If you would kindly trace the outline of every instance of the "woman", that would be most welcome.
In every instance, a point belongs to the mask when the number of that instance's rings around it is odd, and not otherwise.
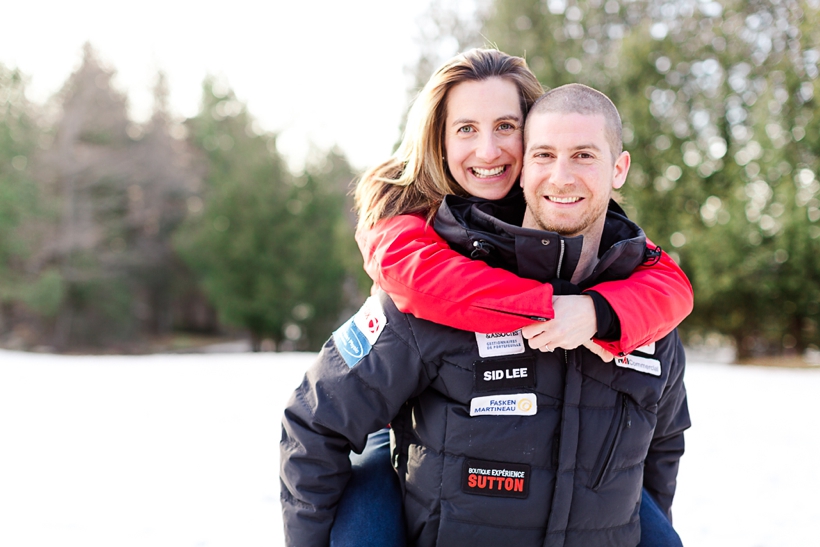
[[[589,340],[595,335],[597,344],[612,353],[624,354],[667,335],[692,309],[691,287],[682,272],[666,254],[655,252],[652,265],[640,266],[628,280],[599,284],[583,295],[553,297],[553,286],[524,279],[453,252],[428,224],[446,194],[470,195],[490,200],[504,198],[518,181],[523,155],[522,130],[526,113],[543,90],[522,59],[493,50],[471,50],[452,59],[433,75],[410,110],[404,139],[393,157],[364,175],[355,190],[360,219],[357,240],[365,257],[366,269],[379,287],[388,292],[401,310],[444,325],[479,332],[503,332],[522,328],[531,346],[548,352],[557,347],[571,349],[583,343],[596,348]],[[357,494],[358,481],[389,470],[383,432],[378,441],[370,444],[343,499],[331,543],[345,545],[346,525],[357,518],[346,516],[347,509],[378,490],[363,489],[369,494]],[[671,525],[645,494],[641,510],[644,544],[673,545]],[[398,511],[384,503],[385,517],[374,517],[378,523]],[[667,536],[647,543],[656,532]],[[534,323],[534,318],[554,319]],[[365,544],[359,536],[355,544]],[[377,540],[373,544],[391,544]]]

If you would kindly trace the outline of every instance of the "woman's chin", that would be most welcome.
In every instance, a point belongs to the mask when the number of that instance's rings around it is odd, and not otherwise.
[[[467,184],[461,184],[461,187],[472,196],[488,200],[497,200],[503,198],[509,193],[515,181],[505,177],[498,180],[481,180],[474,178]]]

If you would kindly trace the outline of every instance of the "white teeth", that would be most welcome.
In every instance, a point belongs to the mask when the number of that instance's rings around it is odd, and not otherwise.
[[[501,166],[493,169],[483,169],[475,167],[472,168],[473,173],[477,176],[482,177],[488,177],[495,176],[500,174],[504,171],[505,167]]]
[[[581,200],[577,197],[567,197],[547,196],[548,199],[553,202],[565,204],[570,203],[574,203]]]

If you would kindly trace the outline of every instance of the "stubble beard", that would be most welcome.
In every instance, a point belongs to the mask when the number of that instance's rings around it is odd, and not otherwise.
[[[572,219],[562,222],[558,219],[552,218],[544,209],[544,199],[541,195],[533,198],[525,194],[525,199],[529,215],[533,222],[542,230],[553,232],[565,237],[573,237],[585,233],[589,228],[595,224],[598,219],[605,215],[608,205],[608,199],[603,201],[601,205],[596,205],[595,209],[587,210],[576,222]]]

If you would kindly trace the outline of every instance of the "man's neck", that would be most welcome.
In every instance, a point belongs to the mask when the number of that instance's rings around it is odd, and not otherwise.
[[[583,235],[584,239],[580,258],[571,280],[574,284],[578,284],[589,277],[594,269],[598,262],[598,253],[602,236],[606,221],[606,215],[603,215],[585,230],[578,235]]]
[[[577,284],[590,276],[598,262],[598,252],[605,222],[605,216],[602,216],[599,220],[580,233],[566,236],[569,237],[583,235],[583,244],[581,253],[578,264],[574,270],[571,282]],[[544,229],[534,216],[531,210],[527,208],[521,227],[540,230]]]
[[[590,276],[598,262],[598,250],[600,245],[601,235],[601,230],[592,230],[592,234],[583,234],[584,237],[582,249],[578,264],[575,269],[570,282],[578,284],[585,279]]]

